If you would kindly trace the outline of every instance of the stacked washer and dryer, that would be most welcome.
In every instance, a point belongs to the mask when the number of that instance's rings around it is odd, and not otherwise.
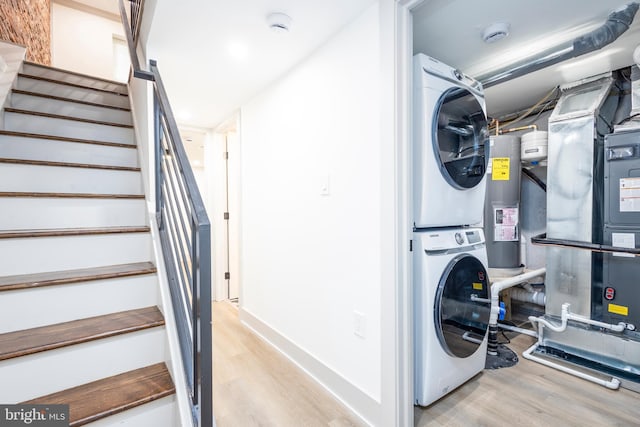
[[[489,156],[489,138],[483,90],[480,83],[441,62],[422,54],[414,56],[414,127],[413,166],[414,234],[413,238],[414,266],[414,398],[416,405],[427,406],[473,377],[485,367],[488,322],[490,313],[490,286],[487,270],[487,257],[483,231],[480,227],[484,208],[486,182],[485,177]]]

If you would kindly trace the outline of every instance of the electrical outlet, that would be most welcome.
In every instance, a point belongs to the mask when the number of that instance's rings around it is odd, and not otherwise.
[[[354,311],[354,334],[362,338],[366,338],[366,318],[364,314],[357,311]]]

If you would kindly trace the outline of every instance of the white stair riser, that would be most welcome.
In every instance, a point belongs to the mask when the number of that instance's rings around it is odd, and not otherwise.
[[[124,233],[119,234],[25,238],[0,239],[0,276],[37,273],[104,266],[109,265],[152,261],[150,233]]]
[[[96,227],[139,226],[148,225],[146,218],[146,204],[144,199],[92,199],[58,198],[0,198],[0,230],[48,229],[53,228]]]
[[[80,85],[98,88],[122,93],[126,93],[127,91],[126,85],[106,81],[88,76],[83,76],[66,72],[61,70],[40,67],[24,63],[22,72],[25,74],[33,75]]]
[[[38,327],[117,312],[158,305],[157,288],[157,276],[149,275],[91,281],[79,283],[2,292],[0,296],[0,333],[4,333]]]
[[[33,96],[17,93],[11,94],[11,107],[18,109],[82,118],[86,119],[132,125],[132,121],[131,112],[129,111],[65,101],[49,99],[43,97]]]
[[[114,194],[142,194],[142,182],[140,172],[51,166],[41,166],[18,164],[0,164],[0,191],[29,192],[85,193]]]
[[[9,112],[5,112],[4,121],[5,129],[11,131],[41,134],[108,142],[134,144],[134,134],[132,128],[128,128],[90,123],[81,122],[73,120],[61,119]]]
[[[131,409],[124,412],[113,415],[89,424],[90,427],[172,427],[179,426],[178,410],[175,395],[171,395]]]
[[[163,361],[165,347],[165,332],[163,326],[146,330],[98,340],[12,359],[0,361],[0,384],[10,384],[10,387],[0,387],[0,403],[15,403],[55,392]]]
[[[71,86],[39,80],[32,79],[25,77],[19,77],[17,81],[17,89],[56,96],[102,104],[130,108],[129,97],[109,92],[105,92]]]
[[[43,139],[0,135],[0,157],[5,158],[32,160],[38,160],[114,166],[136,167],[138,165],[137,152],[136,148],[118,147]]]

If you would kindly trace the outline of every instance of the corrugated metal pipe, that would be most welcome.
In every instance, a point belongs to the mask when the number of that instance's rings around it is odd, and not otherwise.
[[[632,2],[616,10],[609,15],[605,23],[598,28],[567,43],[543,51],[534,58],[528,58],[492,73],[477,77],[485,89],[544,68],[600,49],[615,41],[621,35],[629,29],[639,8],[638,2]]]

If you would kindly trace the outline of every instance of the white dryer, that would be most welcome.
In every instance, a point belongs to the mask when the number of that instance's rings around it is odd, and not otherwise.
[[[487,334],[490,311],[490,285],[487,273],[487,260],[484,236],[480,228],[448,228],[424,230],[414,233],[413,247],[414,259],[414,403],[423,406],[427,406],[464,383],[484,369],[487,349]]]
[[[415,228],[424,228],[469,225],[478,224],[482,221],[486,185],[485,174],[489,158],[489,137],[484,96],[481,84],[457,70],[423,54],[414,56],[414,142],[413,146],[414,222]]]

